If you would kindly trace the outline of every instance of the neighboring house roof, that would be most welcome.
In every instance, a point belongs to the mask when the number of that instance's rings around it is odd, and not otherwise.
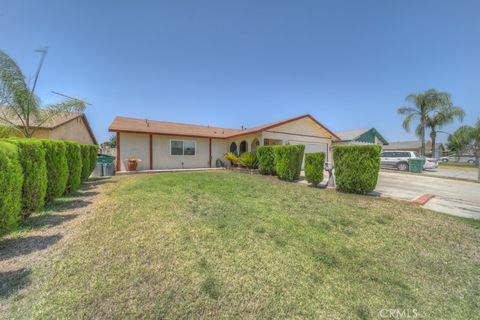
[[[255,127],[243,130],[237,129],[215,127],[171,122],[157,121],[153,120],[122,117],[117,116],[109,127],[109,131],[118,132],[143,133],[158,134],[201,137],[212,138],[228,138],[257,133],[263,131],[291,122],[305,118],[309,118],[329,133],[334,140],[340,139],[335,134],[320,123],[309,114],[304,115]]]
[[[384,147],[384,150],[389,150],[416,149],[420,149],[421,147],[421,141],[415,140],[413,141],[402,141],[390,142],[389,145]],[[436,143],[436,147],[439,148],[444,148],[443,144],[441,143]],[[426,145],[431,145],[431,141],[426,141]]]
[[[346,131],[337,132],[337,134],[341,140],[342,141],[353,141],[370,142],[375,142],[370,140],[371,135],[372,137],[376,136],[384,145],[388,145],[389,144],[387,140],[383,138],[383,136],[374,128],[360,128],[358,129],[357,129]]]
[[[80,112],[63,112],[54,116],[44,123],[38,126],[39,128],[52,130],[62,125],[67,123],[80,117],[82,118],[95,144],[97,143],[95,136],[84,113]],[[0,106],[0,115],[6,118],[11,123],[19,127],[23,127],[23,124],[19,117],[11,113],[5,106]],[[36,127],[38,122],[36,118],[32,113],[30,120],[31,125]],[[45,113],[49,111],[40,109],[40,113]]]

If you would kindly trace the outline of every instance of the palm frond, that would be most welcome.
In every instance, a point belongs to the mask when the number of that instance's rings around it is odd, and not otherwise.
[[[401,115],[416,114],[418,114],[419,113],[417,109],[416,108],[408,107],[401,107],[397,109],[397,113]]]
[[[402,123],[402,127],[408,132],[410,131],[410,123],[416,118],[417,114],[413,113],[407,115]]]
[[[42,112],[36,114],[35,126],[37,127],[41,126],[55,117],[63,113],[74,112],[83,112],[86,107],[85,101],[78,99],[70,99],[68,100],[54,104],[50,104],[41,109]]]

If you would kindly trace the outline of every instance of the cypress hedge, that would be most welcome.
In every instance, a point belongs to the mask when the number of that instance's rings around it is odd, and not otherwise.
[[[46,203],[51,203],[56,198],[62,196],[65,192],[67,186],[68,176],[68,166],[66,154],[66,146],[63,141],[53,140],[42,140],[43,147],[45,148],[46,153],[45,157],[47,169],[47,190],[45,199]]]
[[[305,172],[305,177],[308,182],[315,186],[319,184],[319,183],[323,181],[323,176],[325,156],[325,152],[316,152],[312,153],[305,153],[305,164],[304,168]]]
[[[298,178],[300,175],[304,152],[305,146],[303,145],[283,145],[274,147],[274,152],[275,170],[279,178],[283,180],[292,181]]]
[[[82,166],[81,148],[79,143],[67,141],[65,142],[66,148],[66,152],[68,168],[68,173],[67,186],[65,192],[69,193],[77,191],[81,184]]]
[[[47,189],[47,170],[45,156],[45,150],[41,141],[34,139],[9,139],[8,141],[15,144],[18,148],[19,161],[22,168],[24,178],[22,188],[22,213],[23,217],[27,217],[34,211],[44,206],[45,202],[45,197]]]
[[[90,165],[90,174],[95,170],[96,166],[98,151],[98,146],[96,145],[89,145],[90,149],[90,157],[89,161]]]
[[[90,155],[90,145],[85,144],[81,144],[80,146],[81,150],[81,157],[82,165],[81,176],[81,180],[82,182],[87,180],[91,172],[90,171],[91,166],[90,161],[91,156]]]
[[[373,191],[376,187],[380,165],[380,155],[381,147],[377,145],[366,145],[362,146],[333,146],[333,155],[335,170],[335,177],[338,191],[350,193],[365,194]]]
[[[274,146],[259,146],[256,150],[258,161],[259,172],[264,175],[275,175],[275,163],[274,150]]]
[[[22,197],[23,174],[18,155],[18,148],[13,144],[4,141],[0,141],[0,235],[16,227],[21,213]]]

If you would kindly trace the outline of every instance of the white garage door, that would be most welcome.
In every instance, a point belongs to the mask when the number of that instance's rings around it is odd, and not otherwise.
[[[328,144],[326,143],[315,143],[311,142],[299,141],[290,140],[288,144],[301,144],[305,145],[305,153],[314,152],[324,152],[326,156],[326,162],[328,158]],[[302,171],[304,168],[304,159],[302,162]]]

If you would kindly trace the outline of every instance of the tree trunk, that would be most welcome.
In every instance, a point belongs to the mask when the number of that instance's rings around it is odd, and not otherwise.
[[[436,132],[433,128],[430,134],[432,146],[432,158],[436,159],[436,150],[435,146],[436,142]]]
[[[425,131],[426,127],[425,122],[425,116],[423,113],[421,116],[421,125],[422,129],[421,136],[421,155],[424,156],[425,156],[426,147],[425,144]]]

